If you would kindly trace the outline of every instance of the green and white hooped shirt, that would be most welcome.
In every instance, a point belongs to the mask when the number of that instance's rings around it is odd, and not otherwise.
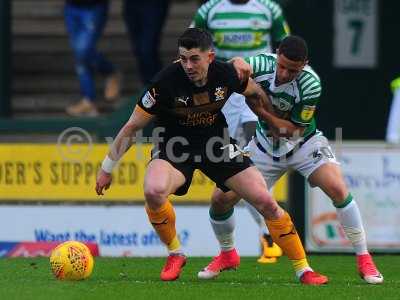
[[[227,60],[236,56],[246,57],[268,52],[273,52],[272,43],[280,41],[289,34],[289,28],[282,14],[282,10],[278,4],[270,0],[251,0],[244,4],[234,4],[227,0],[210,0],[201,6],[197,12],[190,27],[202,28],[209,31],[213,35],[216,54],[217,58]]]
[[[285,138],[281,138],[278,140],[273,140],[269,133],[269,128],[267,123],[261,120],[258,121],[256,133],[257,138],[260,143],[269,154],[276,157],[282,156],[292,150],[305,138],[316,131],[316,125],[314,113],[321,94],[321,83],[319,77],[311,67],[307,65],[295,80],[278,86],[275,85],[276,69],[276,62],[277,56],[274,54],[260,54],[260,55],[244,58],[252,67],[254,80],[260,84],[269,96],[272,102],[276,115],[281,118],[291,121],[299,126],[305,127],[305,131],[301,137]],[[321,134],[318,130],[317,133]]]

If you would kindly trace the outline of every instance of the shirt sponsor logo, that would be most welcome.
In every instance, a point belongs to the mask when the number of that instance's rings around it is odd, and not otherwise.
[[[225,33],[223,37],[223,44],[229,44],[227,45],[233,44],[244,45],[252,43],[254,39],[254,37],[252,33]]]
[[[145,108],[149,108],[153,107],[156,103],[156,101],[152,95],[151,96],[150,91],[147,91],[145,95],[142,98],[142,103]],[[154,93],[155,95],[155,90]]]
[[[311,120],[315,111],[316,107],[314,106],[305,105],[303,108],[302,112],[301,110],[301,115],[300,115],[302,120],[307,121]]]
[[[182,125],[191,127],[196,126],[210,126],[215,123],[215,122],[217,118],[218,114],[214,114],[210,112],[206,111],[204,112],[190,112],[187,116],[186,120],[180,122]]]

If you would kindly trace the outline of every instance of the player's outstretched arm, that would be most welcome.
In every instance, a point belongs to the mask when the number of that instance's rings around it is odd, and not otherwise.
[[[110,186],[112,177],[111,178],[112,169],[122,157],[126,151],[130,148],[133,143],[133,138],[138,130],[142,129],[149,123],[153,120],[154,116],[146,112],[137,105],[129,119],[119,132],[117,136],[111,145],[110,150],[108,154],[103,161],[102,165],[97,175],[96,186],[95,190],[98,195],[103,195],[103,189],[107,190]]]

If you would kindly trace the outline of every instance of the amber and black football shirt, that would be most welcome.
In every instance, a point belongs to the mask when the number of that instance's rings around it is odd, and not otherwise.
[[[150,114],[156,115],[156,127],[162,127],[165,131],[160,135],[166,143],[170,139],[177,136],[185,138],[188,142],[190,146],[196,147],[205,145],[210,138],[216,136],[223,137],[224,130],[227,126],[226,120],[221,110],[228,98],[233,92],[242,93],[247,86],[247,82],[243,83],[240,81],[234,68],[231,64],[219,61],[215,61],[210,64],[208,71],[208,79],[206,85],[199,87],[195,86],[189,79],[183,69],[179,61],[170,65],[156,75],[152,82],[140,98],[138,104],[141,108]]]

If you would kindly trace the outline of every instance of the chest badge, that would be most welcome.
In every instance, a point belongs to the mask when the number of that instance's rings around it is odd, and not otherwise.
[[[217,101],[224,100],[225,96],[225,91],[223,87],[217,87],[214,94],[215,96],[215,101]]]

